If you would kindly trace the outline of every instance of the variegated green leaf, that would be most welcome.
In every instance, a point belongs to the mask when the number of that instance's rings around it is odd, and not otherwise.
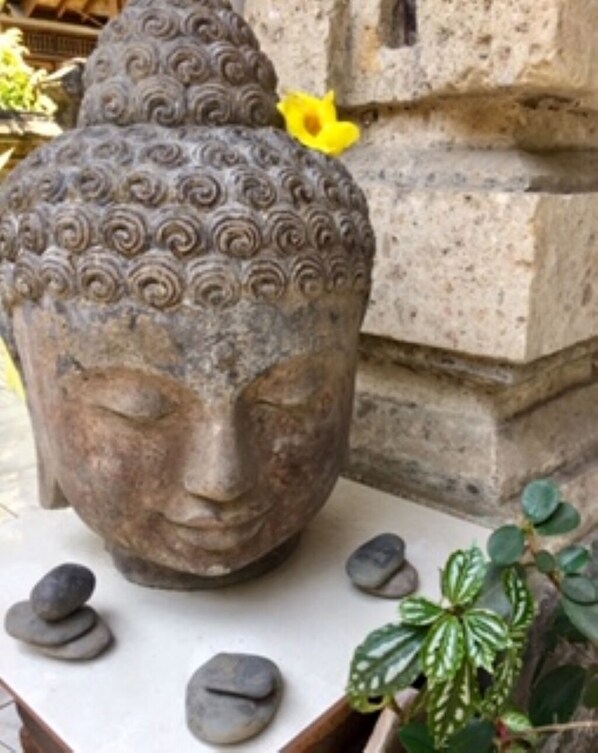
[[[485,643],[479,643],[469,628],[468,624],[464,621],[463,627],[467,660],[479,668],[483,668],[492,675],[494,669],[494,664],[496,657],[496,651]]]
[[[400,615],[404,623],[423,626],[432,624],[434,622],[446,612],[437,604],[423,597],[407,597],[401,603],[399,609]]]
[[[478,642],[487,644],[497,651],[502,650],[508,647],[510,642],[509,637],[509,627],[503,618],[489,610],[483,609],[471,609],[463,615],[463,621],[467,623],[470,629],[475,636]]]
[[[352,704],[357,707],[360,699],[366,700],[386,695],[394,695],[397,691],[410,685],[421,671],[419,655],[427,633],[426,629],[400,624],[389,624],[368,635],[364,642],[356,649],[351,663],[348,687],[348,693]]]
[[[464,728],[469,722],[475,711],[479,698],[474,670],[468,662],[463,662],[456,676],[448,680],[435,683],[430,686],[428,708],[428,726],[433,735],[436,747],[440,748],[444,745],[447,739]]]
[[[529,731],[533,726],[531,721],[528,716],[521,712],[514,710],[508,710],[502,714],[500,721],[512,732],[517,733],[521,733]]]
[[[422,664],[425,673],[431,681],[439,681],[451,678],[458,672],[463,662],[465,651],[465,641],[462,626],[457,617],[448,614],[439,619],[431,628],[422,650]]]
[[[523,651],[519,645],[507,651],[504,657],[496,669],[493,680],[493,684],[487,692],[484,698],[482,706],[483,711],[488,715],[492,717],[499,716],[505,708],[509,700],[515,684],[523,665],[521,653]]]
[[[467,550],[458,550],[451,555],[443,571],[442,580],[442,594],[454,605],[462,605],[472,602],[477,596],[483,584],[487,568],[483,553],[477,546]]]
[[[534,602],[533,597],[527,585],[520,577],[514,568],[510,568],[505,572],[504,579],[504,586],[507,597],[512,607],[512,611],[510,625],[511,637],[516,640],[524,640],[533,621],[534,617]]]
[[[505,649],[510,644],[509,628],[505,621],[498,615],[488,610],[478,609],[471,609],[462,618],[467,658],[477,667],[482,667],[490,673],[494,671],[493,666],[496,653]]]

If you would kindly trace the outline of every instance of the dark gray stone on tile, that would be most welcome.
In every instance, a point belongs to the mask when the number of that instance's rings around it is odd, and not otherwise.
[[[389,599],[398,599],[403,598],[415,592],[419,585],[419,577],[417,572],[413,566],[406,560],[402,567],[390,577],[390,579],[377,588],[371,589],[361,588],[371,595]]]
[[[91,629],[96,622],[97,615],[94,610],[89,607],[83,607],[59,622],[48,622],[37,616],[33,610],[29,601],[23,601],[15,604],[8,610],[5,616],[4,626],[7,633],[18,640],[45,646],[58,646],[81,636]]]
[[[352,582],[360,588],[376,588],[385,582],[400,568],[404,561],[405,551],[405,543],[399,536],[389,533],[384,533],[373,538],[362,545],[351,554],[346,564],[346,571]]]
[[[198,669],[188,683],[186,695],[186,713],[187,725],[194,736],[203,741],[213,744],[230,744],[242,742],[260,733],[272,720],[279,706],[282,694],[282,678],[276,664],[256,656],[220,654]],[[269,694],[260,698],[243,696],[239,691],[261,694],[271,682],[273,686]],[[254,679],[258,660],[265,662],[263,666],[264,677]],[[213,687],[228,688],[235,690],[211,690],[206,687],[206,681]],[[224,671],[219,678],[216,670],[224,666]],[[248,658],[249,662],[244,669],[243,664]]]
[[[72,661],[82,661],[92,659],[96,657],[112,644],[113,640],[112,634],[105,622],[98,617],[95,626],[81,637],[64,644],[55,647],[31,645],[45,655],[61,660]]]
[[[31,592],[30,599],[33,610],[40,617],[48,621],[56,621],[68,616],[85,604],[92,594],[95,587],[95,577],[92,571],[82,565],[70,563],[66,563],[52,569],[35,585]]]
[[[264,698],[271,694],[276,687],[280,676],[279,670],[271,660],[256,655],[220,653],[212,658],[202,669],[203,683],[207,690],[237,695],[247,698],[259,700]]]

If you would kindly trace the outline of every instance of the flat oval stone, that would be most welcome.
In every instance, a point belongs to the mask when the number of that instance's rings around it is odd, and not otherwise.
[[[111,632],[107,625],[98,616],[95,626],[89,631],[80,637],[67,643],[53,647],[30,644],[35,648],[45,655],[61,660],[72,661],[79,661],[88,660],[96,657],[109,647],[113,641],[113,637]]]
[[[415,592],[419,585],[419,577],[417,572],[413,566],[406,560],[401,568],[390,577],[390,579],[375,589],[361,589],[368,593],[382,598],[393,599],[398,599],[403,598]]]
[[[354,551],[347,561],[346,566],[346,571],[352,582],[360,588],[376,588],[385,582],[400,568],[404,561],[405,551],[405,543],[398,535],[386,533],[371,539]]]
[[[15,604],[6,612],[4,624],[6,632],[14,638],[26,642],[44,646],[58,646],[81,636],[91,629],[96,622],[97,615],[91,607],[83,607],[59,622],[48,622],[38,617],[34,612],[29,601],[23,601]]]
[[[81,607],[91,596],[95,587],[95,577],[92,571],[81,565],[69,563],[65,563],[49,571],[32,589],[30,599],[33,610],[41,618],[48,621],[56,621],[68,616]]]
[[[272,693],[279,682],[280,674],[278,669],[274,663],[268,659],[253,655],[220,653],[214,657],[201,668],[201,675],[204,687],[208,690],[237,695],[257,700],[263,699]]]
[[[186,717],[189,730],[200,740],[213,744],[231,744],[241,742],[257,735],[271,722],[279,706],[282,694],[282,678],[276,665],[268,660],[256,656],[220,654],[198,669],[188,683],[186,695]],[[264,662],[263,672],[273,680],[273,687],[269,694],[262,698],[245,697],[238,692],[261,693],[270,681],[265,678],[255,681],[256,667],[259,661]],[[227,690],[211,690],[206,687],[206,681],[213,687],[218,686]],[[248,657],[250,672],[243,669],[242,665]],[[225,672],[219,676],[216,670],[224,665]]]

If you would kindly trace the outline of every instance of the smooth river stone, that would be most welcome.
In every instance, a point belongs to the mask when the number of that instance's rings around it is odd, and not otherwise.
[[[403,564],[405,553],[405,542],[396,534],[384,533],[368,541],[355,550],[346,562],[346,571],[352,582],[358,587],[370,589],[377,588],[387,581]]]
[[[83,605],[91,596],[95,587],[95,577],[92,571],[82,565],[67,563],[50,570],[34,587],[31,592],[30,599],[33,610],[40,617],[48,621],[58,621],[71,614]]]
[[[188,683],[186,697],[186,717],[188,727],[194,736],[203,741],[213,744],[230,744],[242,742],[257,735],[270,723],[276,712],[282,696],[282,678],[277,667],[269,660],[254,656],[222,654],[216,656],[206,664],[199,668]],[[261,693],[268,683],[267,676],[273,679],[273,689],[267,696],[259,698],[247,697],[239,692]],[[258,661],[264,661],[263,669],[264,677],[258,681],[252,680],[248,682],[246,678],[255,676]],[[206,686],[207,681],[213,687],[218,686],[232,689],[224,691],[209,690]],[[218,678],[215,669],[219,664],[224,667],[223,677]],[[246,672],[241,666],[248,658],[251,672]],[[234,664],[234,671],[230,672],[233,656],[238,660]],[[239,678],[239,685],[234,684],[234,678]],[[220,663],[225,656],[224,664]]]
[[[393,599],[403,598],[415,592],[419,585],[419,577],[417,572],[413,566],[406,560],[402,567],[390,577],[390,579],[375,589],[370,589],[362,588],[365,592],[382,598]]]
[[[113,641],[113,637],[111,632],[107,625],[98,617],[95,626],[88,632],[79,638],[59,646],[50,647],[46,646],[33,645],[31,646],[44,654],[53,658],[69,661],[78,661],[89,660],[96,657],[109,647]]]
[[[42,646],[58,646],[78,638],[89,631],[95,625],[97,616],[94,610],[89,607],[83,607],[59,622],[48,622],[42,619],[35,614],[29,601],[15,603],[7,612],[4,623],[6,632],[15,639]]]
[[[220,653],[214,657],[201,668],[202,684],[207,690],[236,695],[257,700],[263,699],[271,694],[279,683],[280,673],[276,665],[268,659],[253,655]]]

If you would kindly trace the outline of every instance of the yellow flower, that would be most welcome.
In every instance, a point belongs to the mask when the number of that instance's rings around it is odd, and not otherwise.
[[[333,91],[329,91],[322,100],[303,92],[292,92],[279,102],[278,109],[284,117],[288,132],[295,138],[306,146],[333,156],[337,156],[356,142],[360,136],[360,129],[355,124],[345,121],[338,121]]]
[[[23,385],[19,374],[7,349],[2,340],[0,338],[0,361],[4,360],[4,368],[5,378],[8,389],[14,392],[23,400],[25,396]]]

